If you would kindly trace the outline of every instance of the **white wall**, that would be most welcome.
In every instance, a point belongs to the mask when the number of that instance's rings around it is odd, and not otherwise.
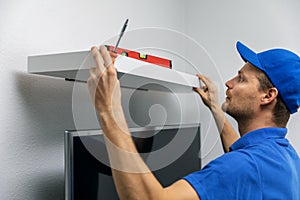
[[[84,50],[88,49],[93,45],[98,45],[112,37],[118,34],[125,19],[130,19],[128,30],[144,27],[161,27],[178,30],[182,30],[184,18],[183,2],[171,0],[144,2],[133,0],[129,1],[81,0],[77,1],[65,0],[30,0],[26,1],[10,0],[0,0],[0,58],[1,62],[0,73],[0,87],[1,91],[0,105],[1,109],[0,124],[1,129],[0,152],[1,163],[0,168],[0,199],[40,200],[64,199],[63,146],[64,139],[63,134],[65,129],[75,129],[72,114],[72,93],[73,85],[60,79],[37,76],[27,74],[27,56],[39,54]],[[90,101],[86,91],[86,105]]]
[[[182,1],[178,0],[126,1],[83,0],[79,1],[61,0],[43,1],[33,0],[22,1],[12,0],[0,0],[0,86],[1,92],[0,105],[1,109],[0,124],[1,128],[0,153],[1,162],[0,167],[0,199],[64,199],[63,162],[63,133],[65,129],[71,129],[76,128],[72,119],[72,93],[73,85],[62,80],[32,75],[27,75],[27,56],[31,55],[84,50],[93,45],[97,45],[109,39],[120,31],[120,27],[126,18],[130,19],[128,30],[146,27],[160,27],[184,32],[205,48],[216,65],[207,67],[198,58],[195,52],[191,53],[187,50],[189,59],[194,60],[199,68],[197,70],[213,76],[220,88],[220,99],[224,98],[224,89],[223,82],[233,76],[243,63],[235,51],[235,40],[240,40],[259,51],[269,47],[280,46],[288,48],[300,53],[299,41],[300,29],[297,22],[300,16],[298,9],[300,3],[296,0],[286,1],[282,0],[264,1],[259,0],[247,1],[218,1],[190,0]],[[216,129],[206,108],[202,106],[201,113],[203,148],[202,156],[205,163],[222,153]],[[300,153],[300,145],[298,133],[299,128],[299,114],[295,114],[289,124],[290,132],[289,137],[296,148]],[[87,92],[86,97],[83,101],[89,101]],[[87,110],[92,106],[86,103]]]

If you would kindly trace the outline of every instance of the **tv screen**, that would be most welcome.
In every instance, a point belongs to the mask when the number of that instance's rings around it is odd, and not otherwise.
[[[200,128],[199,124],[189,124],[187,125],[178,125],[130,128],[130,132],[137,148],[141,156],[159,181],[163,186],[167,186],[178,180],[182,177],[201,168],[200,151]],[[119,200],[113,181],[111,170],[109,166],[109,161],[106,149],[102,130],[77,130],[73,131],[65,131],[65,195],[67,200]]]

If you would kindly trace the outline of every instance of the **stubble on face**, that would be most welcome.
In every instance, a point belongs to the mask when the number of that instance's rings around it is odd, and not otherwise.
[[[227,83],[226,99],[222,106],[222,110],[234,118],[238,121],[249,119],[253,117],[256,109],[258,105],[258,95],[259,89],[258,84],[258,80],[255,75],[255,67],[248,63],[239,71],[239,75],[234,78]],[[239,76],[243,76],[241,81],[237,81],[239,80]],[[232,87],[227,87],[230,85]]]
[[[252,102],[247,99],[243,101],[243,99],[241,98],[239,98],[239,102],[235,103],[230,103],[230,100],[226,100],[222,105],[222,110],[232,117],[238,121],[239,121],[251,118],[252,115],[253,117],[254,111],[254,106]]]

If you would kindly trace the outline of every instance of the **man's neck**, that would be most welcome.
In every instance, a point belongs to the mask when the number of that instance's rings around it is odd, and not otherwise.
[[[279,127],[271,120],[273,119],[269,116],[264,116],[260,115],[262,116],[253,117],[252,119],[241,119],[237,120],[238,124],[238,126],[239,132],[241,137],[246,134],[252,131],[263,128],[274,127]]]

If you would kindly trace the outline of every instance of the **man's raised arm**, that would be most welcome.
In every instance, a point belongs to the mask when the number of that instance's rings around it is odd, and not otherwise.
[[[180,180],[164,189],[146,165],[138,153],[137,149],[129,132],[128,126],[125,119],[123,109],[121,105],[121,93],[119,81],[117,78],[117,73],[112,61],[109,53],[104,46],[100,46],[100,53],[97,47],[93,47],[91,50],[97,67],[90,70],[90,76],[88,80],[88,88],[94,104],[98,112],[101,124],[105,137],[106,146],[108,153],[114,181],[120,199],[124,199],[129,200],[133,199],[154,200],[170,199],[175,200],[195,200],[199,198],[196,192],[189,183],[184,180]]]
[[[223,112],[219,102],[217,92],[218,94],[217,88],[210,78],[207,77],[202,75],[198,74],[198,78],[206,85],[202,87],[204,88],[194,88],[194,89],[200,96],[205,105],[210,109],[212,113],[219,132],[220,134],[223,147],[225,153],[229,152],[229,148],[239,137],[228,120],[225,116],[224,112]]]

